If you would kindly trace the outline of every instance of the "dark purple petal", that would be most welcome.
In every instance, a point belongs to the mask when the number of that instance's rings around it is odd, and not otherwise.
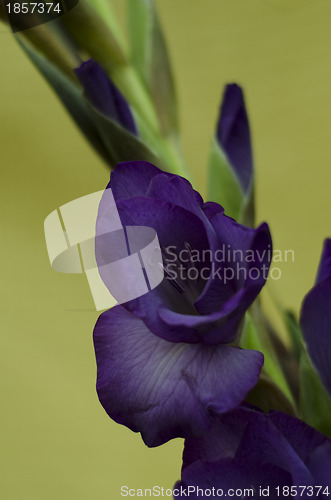
[[[261,498],[260,489],[270,488],[268,498],[274,499],[278,498],[276,492],[276,486],[291,485],[291,479],[290,474],[280,467],[270,464],[263,464],[257,460],[234,459],[229,458],[211,462],[197,461],[185,469],[182,475],[182,481],[174,486],[178,489],[192,487],[192,493],[187,497],[194,499],[206,499],[212,497],[224,497],[243,498],[243,496],[255,499]],[[179,495],[174,498],[184,498],[184,495]],[[210,494],[209,489],[212,493],[214,487],[214,495]],[[246,489],[246,494],[242,492]]]
[[[245,477],[244,473],[249,470],[249,464],[254,463],[256,474],[251,478],[254,485],[262,484],[265,477],[264,467],[273,467],[275,471],[282,471],[284,481],[274,486],[288,485],[301,486],[315,485],[330,486],[331,474],[331,441],[313,428],[296,418],[280,412],[265,414],[246,404],[222,415],[213,414],[212,425],[202,436],[186,438],[183,456],[182,483],[190,484],[196,475],[195,484],[202,488],[225,484],[226,488],[230,487],[224,478],[236,477],[239,483]],[[227,474],[220,466],[228,463]],[[237,467],[240,463],[247,464],[248,469]],[[302,491],[301,497],[307,499],[311,490],[305,495]],[[200,475],[201,470],[205,472]]]
[[[143,161],[134,161],[130,162],[125,162],[117,164],[117,165],[111,174],[110,181],[107,187],[111,187],[116,202],[123,199],[128,199],[137,196],[145,196],[149,188],[151,182],[154,177],[162,173],[162,171],[150,163]],[[172,175],[167,173],[164,175]]]
[[[146,192],[147,197],[155,198],[166,201],[176,205],[180,206],[193,213],[207,222],[204,214],[202,210],[203,204],[203,200],[199,194],[193,190],[191,184],[184,178],[174,175],[169,176],[169,175],[163,173],[158,176],[154,177],[150,185],[147,194]]]
[[[224,279],[219,279],[211,277],[195,304],[198,311],[202,314],[207,314],[218,309],[238,291],[242,292],[237,304],[233,298],[233,309],[240,305],[242,310],[246,310],[256,297],[266,282],[272,256],[272,241],[268,226],[264,223],[256,229],[250,229],[237,223],[220,212],[211,217],[211,222],[218,237],[217,249],[215,247],[214,270],[214,276],[217,270]]]
[[[234,458],[239,446],[245,430],[251,418],[255,417],[255,411],[252,416],[252,411],[243,407],[241,407],[221,415],[215,415],[212,421],[212,426],[202,436],[186,438],[183,455],[183,469],[195,462],[199,460],[204,461],[216,461],[220,459],[230,457]]]
[[[224,150],[244,192],[246,194],[252,181],[253,173],[253,163],[249,124],[246,112],[242,88],[235,84],[226,85],[217,128],[217,138],[221,146]]]
[[[210,427],[210,411],[216,411],[221,413],[237,406],[257,381],[262,363],[262,355],[257,352],[223,345],[211,346],[168,342],[154,335],[142,321],[121,306],[117,306],[99,316],[94,331],[94,341],[98,370],[97,390],[101,403],[111,418],[137,432],[141,432],[143,439],[148,446],[157,446],[175,437],[184,437],[194,434],[200,434]]]
[[[327,438],[322,434],[302,421],[294,417],[281,412],[272,412],[269,417],[275,427],[279,430],[299,456],[302,461],[306,463],[309,456],[316,448],[325,443]]]
[[[221,212],[223,215],[224,213],[224,208],[220,205],[218,203],[212,202],[205,202],[203,206],[203,210],[208,219],[211,219],[215,214]]]
[[[200,332],[200,342],[207,344],[230,343],[236,339],[245,312],[251,303],[250,292],[246,294],[244,289],[240,290],[223,305],[219,311],[212,313],[201,315],[191,315],[179,313],[160,306],[159,311],[159,316],[166,325],[170,328],[178,327],[182,329],[182,335],[187,329]]]
[[[186,250],[187,243],[202,254],[203,249],[210,247],[203,222],[195,215],[179,206],[175,206],[165,201],[148,198],[137,197],[118,201],[117,206],[123,226],[145,226],[153,228],[157,233],[160,245],[163,251],[165,265],[168,257],[171,272],[177,272],[178,261],[174,262],[174,258],[170,252],[178,253]],[[176,280],[166,279],[156,288],[147,294],[125,304],[128,309],[144,320],[148,327],[157,335],[168,340],[179,342],[183,341],[190,342],[199,342],[202,332],[192,329],[189,325],[186,329],[176,325],[173,329],[166,325],[159,315],[159,308],[165,307],[174,311],[183,312],[188,316],[197,314],[194,308],[194,300],[200,295],[205,283],[199,274],[198,279],[192,283],[188,280],[181,280],[179,276]],[[102,213],[103,209],[101,201],[98,215],[97,230],[98,235],[98,225],[103,223]],[[183,270],[190,263],[182,264]],[[99,268],[102,278],[103,274],[102,268]],[[97,248],[98,263],[100,261]]]
[[[176,279],[166,279],[153,291],[126,304],[125,307],[142,319],[155,334],[167,340],[177,342],[232,343],[238,335],[238,329],[245,313],[265,283],[269,268],[272,250],[268,226],[264,224],[255,230],[244,227],[223,214],[223,208],[216,204],[204,204],[199,194],[194,191],[187,180],[171,174],[166,174],[146,162],[131,162],[118,165],[111,176],[110,186],[113,192],[123,226],[144,226],[151,227],[156,231],[163,252],[164,264],[173,277],[176,272]],[[97,227],[106,221],[108,208],[101,201]],[[184,252],[198,255],[198,261],[188,258],[183,262],[180,257]],[[216,255],[223,251],[230,254],[230,260],[225,256],[225,262],[217,262]],[[233,277],[224,276],[225,268],[233,273]],[[248,249],[252,253],[249,262],[245,262]],[[242,256],[242,262],[232,256],[236,252]],[[169,254],[169,248],[178,257]],[[182,268],[186,273],[183,279],[181,272]],[[195,272],[198,278],[191,278]],[[238,271],[236,266],[243,268]]]
[[[331,441],[325,442],[314,450],[309,457],[307,461],[307,465],[313,476],[315,480],[315,484],[321,486],[324,488],[327,486],[331,489]]]
[[[294,485],[309,485],[313,484],[313,477],[306,466],[284,436],[273,424],[271,419],[266,415],[256,413],[255,418],[251,418],[240,444],[236,454],[237,458],[258,460],[262,463],[266,463],[270,462],[277,466],[281,467],[290,472]]]
[[[112,82],[99,64],[91,59],[82,64],[79,68],[75,69],[75,72],[82,85],[89,100],[98,110],[121,125],[131,133],[137,135],[137,131],[131,111],[124,97]]]
[[[306,296],[303,302],[301,311],[300,322],[304,337],[310,357],[326,388],[331,395],[331,276],[318,283]]]
[[[194,303],[204,288],[210,272],[210,262],[196,262],[198,278],[196,282],[188,279],[164,280],[162,284],[148,294],[131,301],[124,306],[144,320],[150,329],[157,335],[171,341],[202,342],[206,343],[231,342],[235,339],[239,325],[245,312],[254,300],[264,284],[266,280],[258,274],[257,280],[248,278],[244,286],[236,291],[233,284],[225,282],[217,276],[208,281],[212,282],[217,294],[217,305],[208,297],[211,304],[208,309],[204,309],[205,314],[201,315]],[[152,227],[157,233],[161,248],[165,250],[165,256],[169,256],[170,248],[179,253],[185,251],[187,244],[201,255],[211,246],[206,233],[206,226],[198,217],[179,206],[175,206],[165,201],[137,197],[117,202],[117,206],[123,225],[145,226]],[[261,226],[256,232],[249,230],[253,235],[252,249],[260,248],[260,234],[269,236],[265,226]],[[170,265],[170,270],[177,273],[178,269],[171,256]],[[255,265],[260,270],[264,262]],[[189,263],[181,264],[182,268],[191,264]]]
[[[139,161],[129,162],[119,163],[112,173],[109,185],[113,192],[116,201],[137,196],[142,196],[162,200],[184,208],[198,216],[206,222],[206,218],[203,211],[203,201],[199,193],[193,189],[190,183],[185,178],[166,172],[164,172],[148,162]]]
[[[323,249],[320,261],[318,272],[317,271],[316,284],[317,284],[326,279],[331,277],[331,239],[326,239],[324,242]]]

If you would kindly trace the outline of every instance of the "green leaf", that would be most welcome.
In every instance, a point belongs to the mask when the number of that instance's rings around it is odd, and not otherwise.
[[[177,115],[174,83],[165,41],[156,12],[153,0],[128,0],[128,20],[132,61],[134,66],[151,94],[160,122],[162,134],[166,136],[177,130]]]
[[[331,399],[324,387],[304,348],[302,350],[300,364],[300,417],[307,423],[326,435],[331,439]]]
[[[228,161],[226,156],[220,147],[216,138],[213,138],[209,159],[208,176],[208,199],[218,203],[222,205],[227,215],[239,221],[241,210],[244,200],[243,192],[235,175],[231,166]]]

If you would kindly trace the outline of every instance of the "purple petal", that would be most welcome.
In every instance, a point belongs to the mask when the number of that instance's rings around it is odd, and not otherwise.
[[[309,456],[317,447],[326,442],[327,438],[322,434],[302,421],[294,417],[281,412],[272,412],[269,417],[275,427],[277,427],[296,452],[303,462],[306,462]]]
[[[191,487],[192,493],[188,497],[192,499],[206,499],[211,497],[210,491],[212,492],[214,487],[214,496],[225,497],[242,498],[243,491],[246,490],[245,497],[256,499],[261,498],[260,489],[270,488],[268,498],[276,499],[276,486],[291,485],[291,477],[283,468],[270,464],[263,464],[257,460],[248,460],[227,458],[213,462],[206,462],[200,461],[196,462],[184,470],[181,482],[174,486],[178,489]],[[180,494],[174,498],[181,498]]]
[[[307,462],[307,466],[308,466],[313,475],[315,480],[315,484],[325,487],[327,486],[331,489],[331,442],[326,442],[315,449],[310,456]]]
[[[176,273],[176,279],[165,279],[157,289],[125,305],[124,306],[141,318],[155,334],[169,341],[180,342],[229,343],[234,341],[245,312],[254,300],[265,283],[270,263],[271,251],[271,240],[268,227],[265,223],[255,230],[246,228],[223,214],[223,208],[215,204],[203,204],[203,200],[192,188],[187,180],[171,174],[166,174],[146,162],[131,162],[118,165],[112,174],[110,183],[117,205],[123,226],[143,226],[152,227],[157,233],[164,256],[164,265],[169,267],[171,273]],[[198,255],[198,261],[194,263],[187,258],[184,264],[180,258],[166,253],[171,249],[179,256],[190,249]],[[231,253],[230,261],[222,262],[210,261],[211,254],[216,255],[222,248]],[[244,256],[248,249],[254,257],[247,263],[233,260],[232,253],[237,252]],[[107,208],[101,201],[97,226],[107,220]],[[197,273],[197,279],[178,278],[180,267],[184,268],[185,272],[193,271]],[[224,266],[234,274],[230,279],[224,276]],[[238,273],[236,266],[245,267]],[[248,278],[242,277],[245,272]]]
[[[111,174],[109,186],[106,186],[111,188],[115,199],[117,201],[137,196],[145,196],[149,188],[151,182],[154,177],[162,173],[162,171],[150,163],[143,161],[133,161],[131,162],[125,162],[117,164],[117,165]],[[167,173],[164,175],[172,175]]]
[[[220,212],[220,213],[224,214],[224,208],[220,205],[218,203],[212,202],[205,202],[203,206],[203,210],[208,219],[211,219],[215,214]]]
[[[123,199],[116,203],[123,226],[145,226],[153,228],[157,233],[160,245],[164,255],[164,265],[168,257],[171,272],[177,272],[177,262],[173,262],[174,258],[170,252],[178,253],[186,250],[187,244],[201,253],[204,249],[209,248],[209,244],[204,225],[198,217],[179,206],[175,206],[168,202],[149,198],[134,197],[129,199]],[[192,286],[190,281],[165,279],[159,286],[146,295],[131,301],[124,306],[144,320],[150,329],[157,335],[168,340],[179,342],[183,341],[192,342],[200,342],[201,333],[189,327],[185,329],[178,326],[170,329],[159,316],[159,308],[165,307],[175,311],[182,312],[189,316],[198,314],[194,308],[194,300],[200,295],[205,283],[199,272],[199,276]],[[102,224],[103,218],[103,210],[101,202],[97,224],[97,235],[98,233],[98,224]],[[97,262],[101,261],[97,249]],[[99,268],[102,277],[102,268]]]
[[[220,144],[226,154],[244,192],[246,194],[252,181],[253,173],[253,164],[251,144],[249,124],[246,112],[242,88],[235,84],[227,85],[224,93],[220,116],[217,127],[217,137]]]
[[[75,69],[75,73],[80,81],[90,102],[101,112],[121,125],[131,133],[137,136],[137,131],[131,111],[124,97],[112,82],[99,64],[91,59],[82,64],[79,68]]]
[[[324,242],[323,249],[320,261],[318,272],[317,271],[316,284],[317,284],[326,279],[331,277],[331,239],[326,239]]]
[[[124,306],[144,320],[150,329],[157,335],[169,341],[203,342],[205,343],[232,342],[237,335],[238,327],[246,310],[256,297],[264,283],[264,279],[250,279],[236,292],[231,284],[225,282],[217,277],[213,279],[215,289],[219,296],[216,304],[209,298],[211,304],[207,314],[198,314],[193,302],[200,296],[210,272],[209,268],[210,262],[196,262],[198,280],[173,280],[165,279],[160,286],[145,295],[128,303]],[[179,206],[175,206],[170,203],[156,199],[135,197],[130,199],[120,200],[117,205],[121,220],[124,226],[131,225],[152,227],[157,233],[161,247],[169,257],[170,247],[178,253],[185,251],[187,242],[201,256],[203,251],[210,248],[210,243],[206,231],[206,226],[201,219]],[[264,235],[266,231],[264,226],[256,232],[248,230],[254,237],[254,241],[260,242],[260,231]],[[171,264],[171,272],[178,268]],[[257,245],[253,244],[253,251]],[[186,266],[190,265],[189,261]]]
[[[190,183],[184,178],[174,175],[168,175],[163,173],[158,176],[154,177],[148,189],[147,196],[153,198],[163,200],[182,207],[193,213],[207,222],[206,218],[202,210],[203,204],[203,200],[198,192],[194,191]]]
[[[301,311],[300,322],[304,337],[310,357],[326,388],[331,395],[331,276],[318,283],[306,296],[303,302]]]
[[[243,226],[219,212],[210,219],[218,237],[217,250],[215,248],[214,273],[218,270],[223,279],[216,279],[212,276],[195,304],[198,311],[203,314],[207,314],[218,309],[238,291],[244,292],[238,301],[233,297],[233,310],[240,305],[243,311],[249,307],[265,284],[272,258],[272,241],[268,226],[264,223],[256,229],[250,229]]]
[[[251,418],[254,418],[255,412],[251,415],[251,411],[245,408],[238,408],[222,415],[216,415],[213,419],[213,424],[208,431],[201,436],[188,438],[185,441],[183,456],[183,469],[195,462],[199,460],[206,461],[216,461],[220,459],[230,457],[234,458],[239,446],[246,428]]]
[[[266,415],[256,413],[255,418],[251,418],[236,454],[237,458],[258,460],[262,463],[266,463],[270,462],[277,466],[282,467],[291,473],[293,483],[297,485],[309,485],[313,484],[313,477],[306,466],[281,432],[273,424],[271,419]]]
[[[183,437],[204,432],[210,425],[210,411],[224,412],[237,406],[257,381],[262,363],[262,355],[257,352],[222,345],[212,346],[168,342],[152,334],[143,322],[121,306],[117,306],[99,316],[94,331],[94,340],[98,370],[97,389],[101,403],[111,418],[137,432],[141,432],[143,439],[148,446],[157,446],[175,437]]]
[[[192,465],[207,463],[208,465],[226,463],[226,459],[233,459],[229,474],[236,472],[240,480],[242,474],[235,468],[238,461],[248,464],[252,462],[256,464],[256,481],[264,479],[263,466],[267,465],[274,466],[278,469],[284,469],[288,475],[289,484],[298,486],[311,485],[321,485],[325,486],[330,484],[331,458],[331,441],[323,435],[297,418],[288,415],[280,412],[273,412],[267,415],[247,405],[221,415],[214,415],[212,426],[202,436],[186,438],[183,459],[182,477],[194,469]],[[212,482],[212,477],[207,474],[205,479]],[[199,486],[205,483],[199,481]]]
[[[193,189],[190,183],[184,178],[161,170],[148,162],[140,161],[119,163],[114,170],[111,175],[109,186],[112,190],[116,201],[137,196],[144,196],[169,202],[176,206],[180,206],[197,215],[207,222],[203,209],[203,201],[199,193]]]

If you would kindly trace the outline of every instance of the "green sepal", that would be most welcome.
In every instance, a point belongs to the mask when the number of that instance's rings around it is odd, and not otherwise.
[[[263,368],[256,386],[247,394],[245,401],[259,408],[266,413],[273,411],[280,411],[297,417],[296,411],[293,405],[276,384],[267,374]]]
[[[21,38],[15,37],[23,50],[34,64],[50,85],[58,96],[69,113],[86,137],[96,150],[107,163],[111,166],[111,157],[100,136],[96,128],[92,118],[90,109],[84,97],[80,88],[53,64],[44,57],[23,42]]]
[[[241,214],[241,210],[244,203],[244,195],[237,178],[225,154],[219,145],[219,144],[215,136],[212,141],[209,159],[208,172],[208,200],[216,202],[223,206],[227,215],[239,221]]]
[[[85,0],[80,0],[76,7],[57,20],[58,24],[64,28],[69,34],[81,52],[81,53],[90,55],[88,56],[99,62],[108,72],[113,71],[121,67],[125,67],[128,63],[126,55],[115,36],[106,23],[93,6]]]
[[[300,327],[294,314],[292,311],[285,310],[283,312],[283,316],[291,344],[292,352],[296,360],[300,362],[301,353],[304,348],[302,340],[302,333]]]
[[[165,41],[157,15],[153,0],[127,0],[128,10],[128,21],[132,62],[137,71],[150,93],[160,122],[161,132],[165,136],[176,131],[178,127],[178,123],[174,82]]]
[[[111,119],[101,113],[88,102],[84,96],[81,88],[68,78],[58,69],[53,64],[26,45],[22,40],[18,40],[23,49],[55,91],[74,120],[90,142],[112,169],[119,162],[134,160],[143,160],[151,162],[162,167],[161,163],[146,145]]]
[[[109,0],[87,0],[107,25],[113,35],[117,41],[122,50],[126,45],[126,41],[124,37],[119,23],[116,16],[113,8]]]
[[[293,404],[294,400],[290,389],[273,348],[270,338],[265,330],[265,326],[261,320],[257,322],[253,318],[250,313],[246,313],[245,320],[245,324],[242,337],[240,343],[240,347],[247,349],[251,349],[259,351],[264,354],[264,365],[263,370],[278,388],[286,397],[291,404]]]
[[[331,438],[331,399],[320,379],[319,376],[311,362],[304,343],[301,329],[294,314],[289,311],[284,311],[284,318],[289,335],[292,349],[292,354],[299,363],[299,414],[300,418],[310,425]]]
[[[142,142],[132,134],[108,117],[97,110],[96,108],[89,104],[93,121],[103,140],[105,146],[111,159],[111,163],[112,167],[115,167],[117,163],[127,161],[147,161],[155,165],[164,170],[164,166],[159,158]]]

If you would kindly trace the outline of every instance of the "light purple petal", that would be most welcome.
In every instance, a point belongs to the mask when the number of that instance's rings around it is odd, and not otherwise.
[[[141,432],[143,439],[148,446],[157,446],[175,437],[183,437],[204,432],[210,425],[210,412],[215,411],[220,413],[236,407],[244,398],[257,381],[263,361],[262,353],[223,345],[211,346],[168,342],[152,334],[143,322],[120,305],[100,315],[94,330],[94,340],[98,370],[97,390],[101,403],[111,418],[137,432]]]

